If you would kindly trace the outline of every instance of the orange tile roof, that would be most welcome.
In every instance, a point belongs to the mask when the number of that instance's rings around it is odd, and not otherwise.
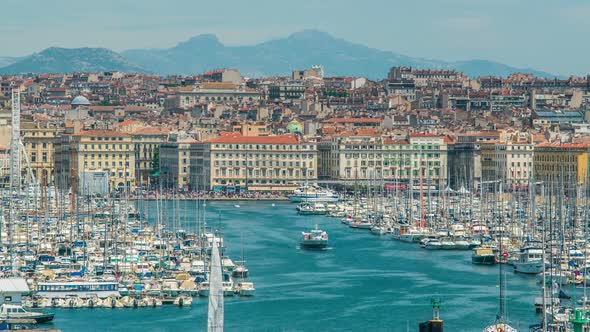
[[[82,131],[72,136],[89,137],[87,136],[94,137],[125,137],[129,136],[129,134],[122,132],[110,130],[91,130],[87,131]]]
[[[117,124],[117,126],[122,127],[122,126],[126,126],[134,124],[136,124],[140,123],[139,121],[130,119],[131,120],[126,120],[121,122]]]
[[[383,120],[379,118],[332,118],[322,121],[325,123],[381,123]]]
[[[435,134],[431,133],[412,133],[411,132],[410,137],[441,137],[442,135]]]
[[[275,136],[244,136],[237,132],[222,132],[220,136],[207,141],[209,143],[230,143],[239,144],[298,144],[298,139],[294,134],[290,134]]]
[[[564,143],[557,141],[553,141],[555,142],[547,142],[536,145],[535,148],[548,148],[553,147],[557,148],[570,149],[585,149],[589,147],[589,145],[584,143]]]
[[[201,87],[205,89],[235,89],[236,85],[234,83],[224,82],[204,82],[206,83],[202,83]]]
[[[167,129],[163,129],[152,127],[141,127],[143,128],[138,128],[131,133],[134,134],[160,134],[164,135],[169,133],[169,130]]]

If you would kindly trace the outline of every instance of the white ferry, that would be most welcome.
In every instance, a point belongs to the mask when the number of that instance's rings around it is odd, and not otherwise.
[[[68,281],[64,282],[45,282],[47,283],[40,282],[37,286],[37,294],[42,297],[50,299],[57,298],[64,298],[70,296],[76,296],[83,299],[93,297],[105,298],[111,296],[119,297],[118,284],[117,282],[101,281]]]
[[[293,194],[289,195],[290,202],[336,202],[340,199],[339,195],[330,190],[320,187],[316,185],[306,185],[294,190]]]

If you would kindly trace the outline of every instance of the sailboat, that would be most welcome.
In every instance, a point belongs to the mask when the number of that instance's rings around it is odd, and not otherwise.
[[[224,320],[224,303],[222,283],[222,270],[221,261],[218,244],[214,242],[212,247],[211,258],[211,264],[209,292],[208,315],[208,319],[207,332],[223,332]]]
[[[502,264],[498,264],[499,266],[499,286],[500,290],[499,299],[499,312],[496,318],[496,322],[484,328],[481,332],[517,332],[517,330],[509,325],[506,320],[505,299],[504,293],[505,291],[505,277],[503,269]],[[503,252],[503,235],[501,232],[500,236],[499,247],[499,251],[501,255],[506,256],[508,254]],[[503,182],[499,181],[499,188],[498,192],[503,194],[502,187],[502,183]],[[501,198],[501,205],[503,208],[503,201]],[[500,221],[501,223],[504,215],[503,213]]]

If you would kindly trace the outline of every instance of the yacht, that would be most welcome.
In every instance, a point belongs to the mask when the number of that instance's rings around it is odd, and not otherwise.
[[[255,288],[253,283],[244,281],[242,282],[238,282],[236,286],[235,287],[235,293],[239,295],[240,296],[254,296],[255,294]]]
[[[325,231],[318,229],[318,225],[317,227],[309,232],[302,232],[302,237],[300,243],[301,247],[308,248],[313,248],[322,249],[328,247],[328,235]]]
[[[306,185],[301,187],[294,190],[293,194],[289,195],[290,202],[337,202],[341,198],[337,194],[330,190],[320,187],[316,185]]]
[[[322,215],[326,214],[327,211],[325,207],[322,203],[315,203],[303,202],[297,206],[297,212],[302,215]]]
[[[424,238],[431,234],[427,229],[423,228],[411,227],[402,227],[399,232],[395,237],[398,241],[413,243],[418,243]]]
[[[442,242],[437,238],[431,238],[426,241],[425,240],[424,248],[430,250],[439,250],[443,249]]]
[[[523,273],[528,274],[538,274],[542,272],[545,264],[543,261],[543,249],[539,246],[531,245],[527,245],[521,249],[519,253],[518,259],[513,263],[515,272]]]

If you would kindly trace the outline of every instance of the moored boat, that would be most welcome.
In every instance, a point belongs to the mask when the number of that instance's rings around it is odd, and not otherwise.
[[[328,246],[328,233],[322,230],[318,229],[318,225],[317,227],[309,232],[302,232],[302,236],[300,242],[301,248],[308,248],[323,249]]]

